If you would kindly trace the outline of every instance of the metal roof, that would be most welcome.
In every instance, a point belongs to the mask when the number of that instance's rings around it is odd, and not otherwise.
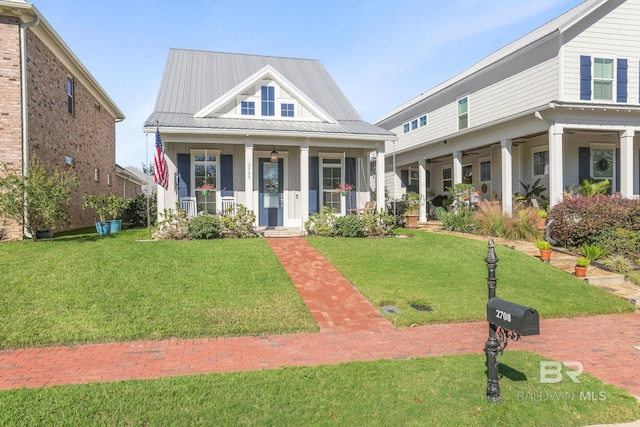
[[[349,134],[385,136],[395,138],[393,134],[386,130],[364,122],[332,78],[318,60],[241,54],[179,49],[170,49],[154,111],[145,122],[145,127],[173,127],[195,129],[258,130],[291,132]],[[269,120],[241,118],[195,118],[195,114],[230,91],[266,66],[270,66],[282,75],[300,91],[336,120],[338,124],[290,120]]]

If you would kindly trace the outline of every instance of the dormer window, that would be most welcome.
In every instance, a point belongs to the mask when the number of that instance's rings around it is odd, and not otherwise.
[[[241,115],[251,115],[251,116],[255,115],[255,102],[249,101],[242,101],[241,104]]]
[[[262,116],[275,116],[275,94],[274,87],[270,86],[261,86],[261,107]]]
[[[281,116],[284,117],[294,117],[294,104],[288,103],[284,103],[282,104],[281,105]]]

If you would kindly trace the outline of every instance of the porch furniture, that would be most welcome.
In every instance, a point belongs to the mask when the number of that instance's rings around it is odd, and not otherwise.
[[[194,218],[197,214],[197,206],[195,197],[181,197],[180,200],[180,208],[185,211],[188,219]]]
[[[363,208],[357,208],[351,209],[349,210],[349,214],[355,214],[361,217],[362,216],[366,214],[370,214],[375,213],[376,207],[376,201],[367,201],[364,206]]]
[[[221,197],[221,215],[235,215],[236,213],[236,207],[235,198],[232,196],[225,196]]]

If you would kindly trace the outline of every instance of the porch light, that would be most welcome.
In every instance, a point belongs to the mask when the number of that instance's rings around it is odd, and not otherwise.
[[[278,161],[278,152],[274,149],[270,154],[270,162],[273,163],[277,163]]]

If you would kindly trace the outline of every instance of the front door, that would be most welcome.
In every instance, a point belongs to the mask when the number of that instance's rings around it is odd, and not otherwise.
[[[272,162],[267,158],[259,158],[259,226],[283,226],[283,159],[279,158],[277,162]]]

